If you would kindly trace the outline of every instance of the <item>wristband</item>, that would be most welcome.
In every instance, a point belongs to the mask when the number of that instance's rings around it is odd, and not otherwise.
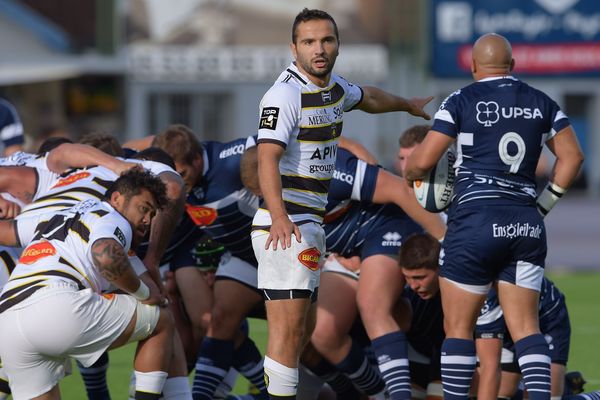
[[[558,201],[562,197],[567,190],[551,182],[549,182],[542,192],[538,195],[536,203],[539,211],[542,216],[546,216]]]
[[[138,300],[143,301],[147,300],[150,296],[150,291],[148,287],[144,282],[140,281],[140,284],[138,288],[135,292],[129,294]]]

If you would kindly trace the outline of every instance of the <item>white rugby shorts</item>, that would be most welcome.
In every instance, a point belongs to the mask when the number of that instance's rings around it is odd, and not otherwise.
[[[325,251],[325,236],[323,228],[317,223],[310,222],[299,226],[302,240],[299,244],[293,234],[291,241],[291,247],[283,250],[279,242],[277,250],[273,250],[272,245],[265,251],[265,243],[270,233],[258,230],[252,232],[252,244],[258,263],[258,287],[262,289],[283,290],[307,290],[314,291],[319,286],[320,272],[320,263]]]
[[[69,358],[74,358],[86,366],[92,365],[124,331],[130,322],[138,303],[136,299],[128,295],[99,295],[90,289],[78,290],[76,285],[64,282],[57,282],[39,290],[26,299],[0,314],[0,356],[9,379],[11,389],[15,399],[30,399],[41,395],[52,389],[65,374],[65,367],[70,363]]]
[[[233,256],[227,251],[222,257],[215,275],[217,279],[223,279],[234,280],[256,289],[257,287],[257,268],[253,265],[237,257]]]

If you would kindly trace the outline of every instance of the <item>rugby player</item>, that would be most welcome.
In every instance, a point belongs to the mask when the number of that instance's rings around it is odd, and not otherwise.
[[[2,154],[5,157],[22,150],[24,142],[24,130],[19,116],[14,106],[9,102],[6,99],[0,98],[0,140],[4,146]]]

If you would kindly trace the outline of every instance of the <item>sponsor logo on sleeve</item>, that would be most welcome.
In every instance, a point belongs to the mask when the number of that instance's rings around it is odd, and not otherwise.
[[[212,224],[217,218],[218,214],[217,210],[209,207],[197,206],[186,204],[186,211],[188,215],[194,223],[195,225],[202,226],[207,226]]]
[[[25,249],[19,259],[19,263],[28,264],[32,264],[42,258],[55,255],[56,251],[55,247],[48,241],[44,241],[32,244]]]
[[[54,188],[66,186],[71,184],[82,179],[84,179],[90,176],[90,173],[86,171],[76,173],[60,179],[58,181],[53,187]]]
[[[321,255],[320,251],[317,248],[313,247],[303,251],[298,255],[298,259],[302,265],[313,271],[319,270],[319,263]]]
[[[114,234],[115,236],[119,241],[122,245],[124,248],[126,245],[126,239],[124,234],[120,228],[118,227],[116,227],[114,231]]]
[[[279,107],[264,107],[260,118],[259,129],[266,129],[275,130],[277,123],[279,111]]]

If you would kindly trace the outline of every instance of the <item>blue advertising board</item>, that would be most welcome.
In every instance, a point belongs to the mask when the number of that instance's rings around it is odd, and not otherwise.
[[[433,42],[431,59],[433,75],[440,77],[464,77],[470,75],[471,47],[474,41],[483,34],[493,32],[503,35],[511,42],[513,49],[513,56],[516,62],[515,73],[519,75],[538,76],[600,76],[600,0],[432,0],[432,12]]]

